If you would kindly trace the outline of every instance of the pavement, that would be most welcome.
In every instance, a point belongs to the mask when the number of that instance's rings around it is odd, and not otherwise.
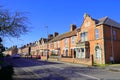
[[[106,67],[105,68],[110,71],[120,72],[120,64],[112,64]]]
[[[105,69],[110,71],[120,72],[120,63],[119,64],[110,64],[111,65],[105,66],[105,67],[99,67],[99,68],[105,68]],[[77,65],[77,66],[80,65],[81,66],[81,64],[78,64],[77,63],[75,64],[76,63],[60,62],[60,61],[49,61],[49,62],[56,62],[56,63],[65,63],[65,64],[70,64],[70,65]],[[87,65],[82,65],[82,66],[87,67]],[[91,66],[91,67],[95,67],[95,66]],[[89,66],[90,67],[90,66]]]
[[[99,68],[103,68],[109,71],[112,71],[112,72],[120,72],[120,64],[111,64],[105,67],[99,67]],[[71,65],[80,65],[81,66],[81,64],[75,64],[75,63],[59,62],[59,63],[71,64]],[[87,67],[87,65],[82,65],[82,66]],[[58,61],[51,61],[51,62],[58,62]],[[95,67],[95,66],[91,66],[91,67]],[[89,66],[90,67],[90,66]]]
[[[105,67],[99,67],[91,66],[91,67],[89,66],[77,64],[63,62],[49,61],[44,61],[33,59],[26,59],[22,58],[24,59],[14,59],[8,58],[4,60],[6,65],[13,63],[14,67],[14,70],[15,72],[13,76],[13,80],[119,80],[120,78],[120,64],[112,64]],[[1,80],[5,80],[7,79],[3,79]]]

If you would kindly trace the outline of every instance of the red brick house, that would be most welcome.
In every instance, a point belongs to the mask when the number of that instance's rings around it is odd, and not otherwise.
[[[102,18],[97,20],[92,18],[87,14],[86,15],[85,13],[83,22],[77,34],[79,41],[76,46],[78,47],[77,54],[76,56],[80,58],[87,58],[92,57],[89,55],[93,55],[93,61],[98,64],[103,64],[111,62],[112,59],[112,62],[120,62],[120,53],[119,55],[120,49],[119,50],[120,44],[120,35],[119,37],[120,29],[120,24],[113,20],[107,17]]]
[[[18,53],[18,49],[17,46],[13,46],[11,47],[5,51],[4,52],[5,55],[12,55]]]
[[[35,52],[35,54],[38,54],[45,57],[41,58],[45,60],[46,55],[52,56],[51,55],[51,54],[55,54],[58,55],[61,61],[65,61],[69,62],[86,64],[88,65],[92,65],[93,63],[100,64],[104,64],[112,62],[120,62],[120,53],[119,55],[120,49],[119,50],[120,44],[120,35],[119,37],[120,31],[120,23],[117,22],[107,17],[104,17],[100,19],[95,19],[91,17],[87,14],[84,14],[84,19],[80,27],[78,29],[73,23],[70,27],[70,31],[62,34],[57,34],[59,33],[55,32],[54,35],[48,35],[48,39],[44,38],[41,38],[37,43],[37,45],[32,46],[31,49],[32,52]],[[23,49],[23,53],[24,52],[28,51],[27,47],[26,49]]]

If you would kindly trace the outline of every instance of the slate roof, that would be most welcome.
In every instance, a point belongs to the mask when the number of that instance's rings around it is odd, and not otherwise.
[[[55,37],[51,40],[48,42],[53,42],[66,38],[73,36],[77,35],[76,34],[76,29],[73,31],[67,32],[62,34]]]
[[[44,43],[46,43],[48,40],[49,39],[43,38],[42,37],[39,41],[41,45],[43,39]]]
[[[96,26],[97,25],[103,24],[115,27],[120,28],[120,23],[117,22],[113,20],[108,17],[104,17],[98,20],[94,20],[96,19],[93,20],[96,22]]]

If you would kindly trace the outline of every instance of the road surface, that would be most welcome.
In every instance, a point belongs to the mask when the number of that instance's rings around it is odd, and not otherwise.
[[[76,64],[65,63],[59,62],[51,62],[38,60],[34,59],[29,59],[22,58],[18,59],[11,59],[8,61],[14,65],[14,70],[15,72],[13,76],[13,80],[120,80],[120,72],[114,71],[110,71],[106,69],[93,67],[89,67],[84,65]]]

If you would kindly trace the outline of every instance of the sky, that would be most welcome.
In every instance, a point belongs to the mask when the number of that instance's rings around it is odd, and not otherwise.
[[[29,21],[31,24],[27,25],[30,27],[30,30],[27,34],[23,35],[19,38],[12,38],[10,37],[4,38],[3,42],[4,46],[9,47],[16,45],[20,47],[21,46],[28,43],[36,41],[43,37],[46,38],[47,36],[47,31],[46,26],[48,26],[48,33],[50,34],[54,34],[52,33],[57,32],[60,34],[67,32],[70,30],[70,24],[76,24],[78,29],[82,23],[84,13],[87,13],[92,17],[96,19],[98,19],[107,16],[114,20],[115,20],[118,22],[120,22],[120,0],[112,1],[114,0],[0,0],[0,5],[1,5],[6,9],[10,10],[12,12],[18,11],[21,12],[26,12],[27,14],[26,16],[28,17]]]

